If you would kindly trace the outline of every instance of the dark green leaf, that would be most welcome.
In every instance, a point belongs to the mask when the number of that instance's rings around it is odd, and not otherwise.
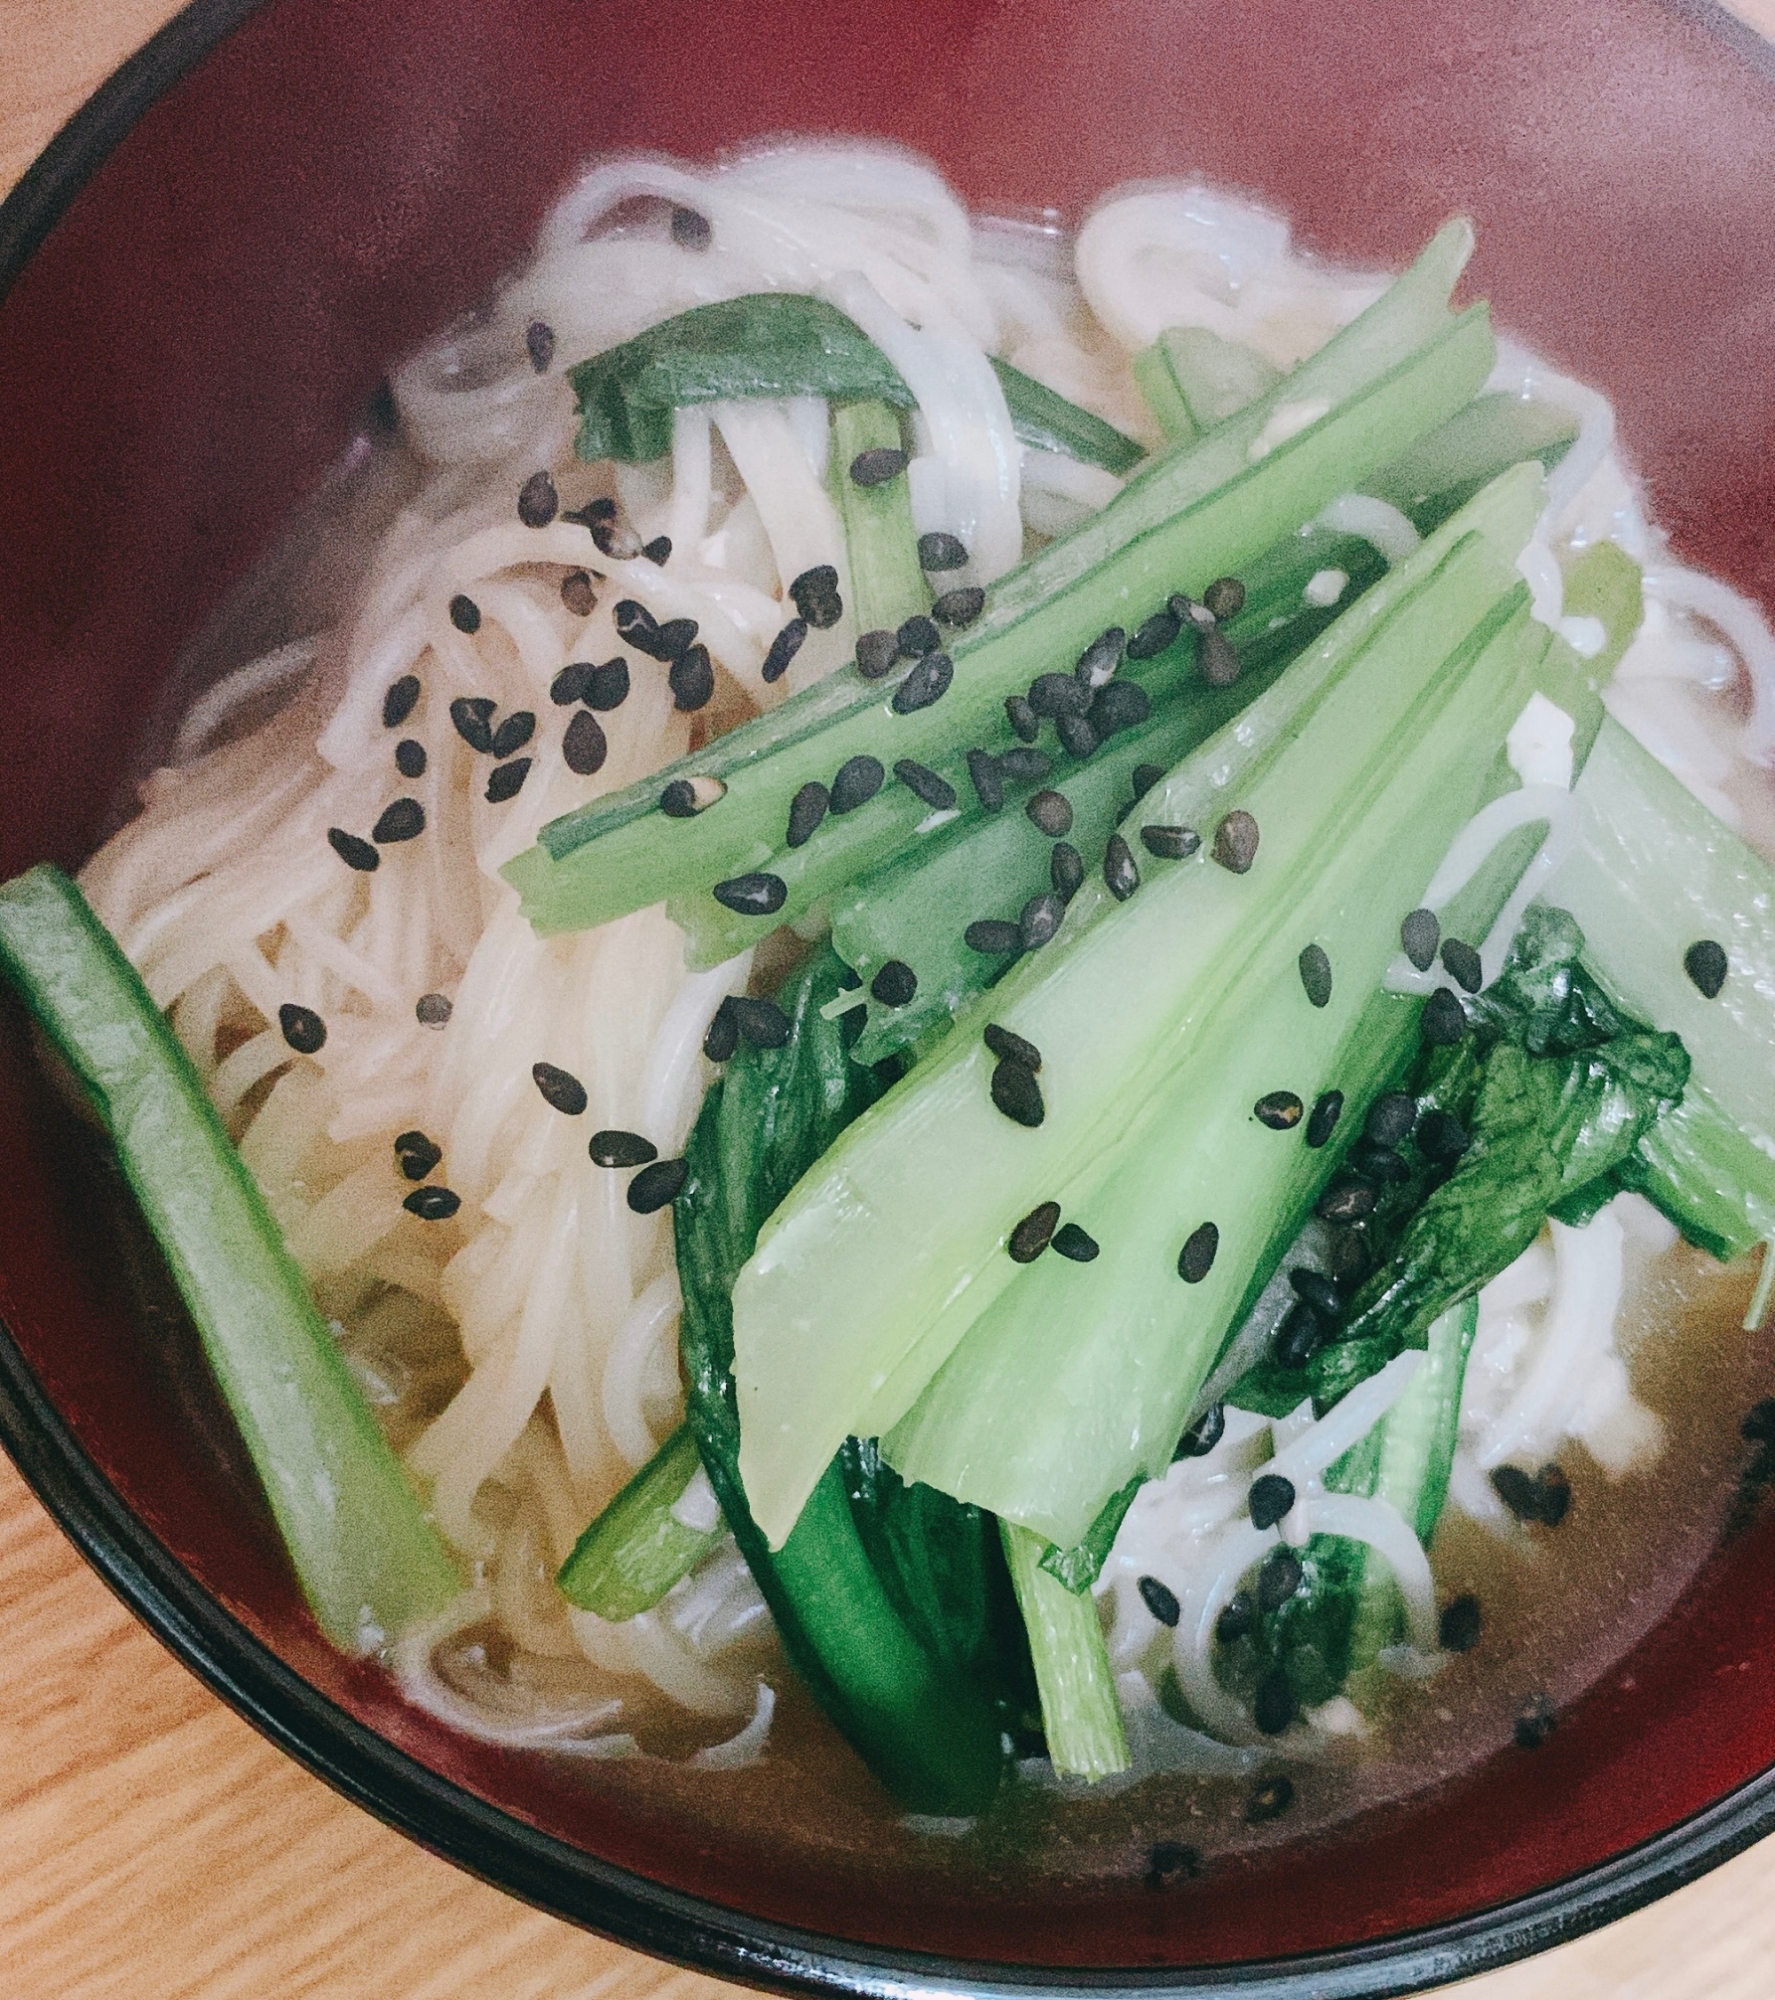
[[[1137,1475],[1106,1501],[1081,1542],[1065,1550],[1050,1546],[1041,1559],[1041,1566],[1077,1595],[1087,1591],[1096,1580],[1145,1476]]]
[[[1024,444],[1055,452],[1124,476],[1147,455],[1141,443],[996,356],[991,362],[1004,392],[1015,436]]]
[[[673,411],[681,406],[731,399],[778,398],[810,394],[841,401],[873,399],[908,408],[915,399],[890,361],[847,316],[820,300],[796,293],[761,293],[692,309],[568,370],[582,419],[575,450],[582,460],[613,458],[633,463],[658,458],[670,451]]]

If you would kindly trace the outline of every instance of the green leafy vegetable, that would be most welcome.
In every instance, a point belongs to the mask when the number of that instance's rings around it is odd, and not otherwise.
[[[908,618],[928,611],[932,597],[919,562],[907,480],[901,476],[873,486],[859,486],[848,474],[855,457],[869,449],[900,449],[902,440],[899,416],[885,402],[869,401],[847,405],[834,412],[833,480],[846,536],[853,612],[859,632],[897,628]]]
[[[996,356],[991,361],[1004,393],[1015,436],[1026,445],[1058,453],[1119,475],[1129,473],[1146,455],[1144,447],[1136,440]]]
[[[568,1602],[610,1621],[623,1621],[653,1607],[721,1539],[724,1523],[705,1530],[689,1526],[673,1512],[700,1465],[696,1442],[688,1427],[681,1425],[588,1526],[558,1574],[557,1585]]]
[[[738,1469],[739,1431],[733,1396],[731,1287],[765,1220],[802,1173],[881,1089],[874,1075],[849,1059],[850,1028],[821,1014],[849,976],[828,949],[813,960],[778,999],[791,1017],[791,1039],[778,1051],[742,1047],[709,1093],[686,1151],[690,1172],[674,1207],[689,1425],[725,1516],[772,1610],[785,1650],[817,1700],[890,1790],[915,1809],[939,1813],[974,1813],[993,1795],[1004,1767],[1004,1729],[1022,1706],[1016,1678],[1004,1665],[1019,1655],[1014,1618],[1006,1628],[990,1522],[933,1494],[906,1492],[865,1447],[846,1446],[829,1465],[782,1547],[773,1554],[753,1520]]]
[[[670,451],[674,409],[719,400],[820,395],[835,401],[874,400],[909,408],[915,399],[890,361],[846,315],[817,298],[797,293],[761,293],[691,309],[568,370],[582,420],[574,449],[582,461],[609,458],[641,463]]]
[[[1131,1762],[1099,1612],[1092,1597],[1077,1594],[1044,1565],[1045,1542],[1011,1523],[1001,1523],[1005,1553],[1030,1644],[1049,1756],[1057,1772],[1095,1780],[1127,1769]]]
[[[123,1171],[183,1297],[271,1506],[303,1590],[325,1632],[349,1651],[368,1651],[449,1605],[462,1582],[397,1458],[384,1439],[259,1194],[182,1050],[131,966],[66,875],[44,864],[0,886],[0,965],[105,1122]]]

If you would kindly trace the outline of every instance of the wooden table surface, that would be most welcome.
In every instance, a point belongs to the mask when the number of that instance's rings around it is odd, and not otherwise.
[[[0,1457],[0,1630],[5,1634],[5,1672],[0,1677],[0,1994],[77,2000],[235,2000],[592,2000],[712,2000],[735,1989],[663,1966],[532,1911],[412,1846],[300,1770],[206,1692],[104,1588]],[[1763,2000],[1775,1986],[1775,1842],[1768,1842],[1652,1908],[1556,1953],[1461,1986],[1462,2000]],[[0,192],[106,75],[176,10],[176,0],[0,0]],[[1739,11],[1775,36],[1775,0],[1742,0]]]

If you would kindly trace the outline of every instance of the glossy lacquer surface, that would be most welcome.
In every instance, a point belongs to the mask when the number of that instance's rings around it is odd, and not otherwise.
[[[484,293],[584,152],[640,144],[695,155],[783,128],[878,132],[931,153],[976,204],[1068,213],[1117,180],[1195,167],[1286,206],[1306,240],[1344,256],[1397,263],[1452,208],[1476,215],[1483,245],[1471,281],[1510,326],[1614,396],[1629,446],[1684,548],[1767,600],[1775,595],[1775,81],[1697,21],[1654,5],[1325,9],[1321,6],[699,7],[282,4],[263,8],[150,110],[49,237],[0,310],[0,530],[8,595],[0,655],[14,725],[0,809],[0,869],[84,853],[170,658],[346,439],[387,359]],[[904,1951],[1040,1966],[1182,1968],[1323,1951],[1468,1918],[1621,1855],[1725,1797],[1775,1760],[1767,1533],[1753,1529],[1713,1564],[1669,1621],[1531,1758],[1500,1756],[1473,1781],[1323,1846],[1162,1893],[928,1860],[873,1803],[841,1830],[821,1783],[754,1774],[712,1789],[644,1765],[569,1771],[453,1738],[322,1646],[304,1616],[177,1316],[141,1323],[83,1142],[26,1065],[9,1015],[0,1114],[9,1199],[0,1206],[0,1311],[18,1344],[5,1421],[28,1466],[153,1612],[306,1754],[434,1841],[526,1892],[658,1947],[782,1976],[798,1963],[778,1924],[843,1940],[861,1959]],[[1632,1863],[1590,1884],[1596,1909],[1694,1861],[1704,1837],[1635,1874]],[[1321,1964],[1318,1990],[1376,1990],[1405,1971]],[[1414,1976],[1485,1959],[1484,1939],[1450,1934]],[[1496,1934],[1516,1947],[1560,1918],[1541,1905]],[[1754,1797],[1716,1813],[1720,1839],[1762,1823]]]

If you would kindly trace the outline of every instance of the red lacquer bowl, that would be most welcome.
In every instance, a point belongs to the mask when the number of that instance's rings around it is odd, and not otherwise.
[[[1475,281],[1506,325],[1614,397],[1625,441],[1681,551],[1775,606],[1775,62],[1720,13],[1648,0],[1398,0],[1093,0],[773,0],[746,8],[702,0],[199,0],[99,93],[0,211],[0,672],[7,718],[0,871],[85,855],[175,654],[349,438],[386,363],[488,292],[581,156],[636,145],[695,156],[779,130],[885,134],[932,156],[977,207],[1069,212],[1126,178],[1198,169],[1284,208],[1313,247],[1363,263],[1397,265],[1453,210],[1480,223]],[[320,1640],[179,1316],[143,1312],[120,1266],[100,1164],[29,1062],[17,1014],[0,1013],[0,1432],[27,1476],[108,1580],[216,1690],[309,1766],[393,1824],[518,1895],[647,1949],[759,1982],[882,1993],[1127,1988],[1324,1996],[1402,1993],[1570,1937],[1684,1881],[1775,1826],[1775,1521],[1765,1519],[1715,1555],[1669,1616],[1532,1757],[1500,1754],[1469,1778],[1337,1836],[1164,1889],[1035,1870],[1007,1851],[985,1866],[904,1836],[859,1778],[851,1807],[778,1763],[713,1781],[645,1761],[572,1768],[456,1737]]]

